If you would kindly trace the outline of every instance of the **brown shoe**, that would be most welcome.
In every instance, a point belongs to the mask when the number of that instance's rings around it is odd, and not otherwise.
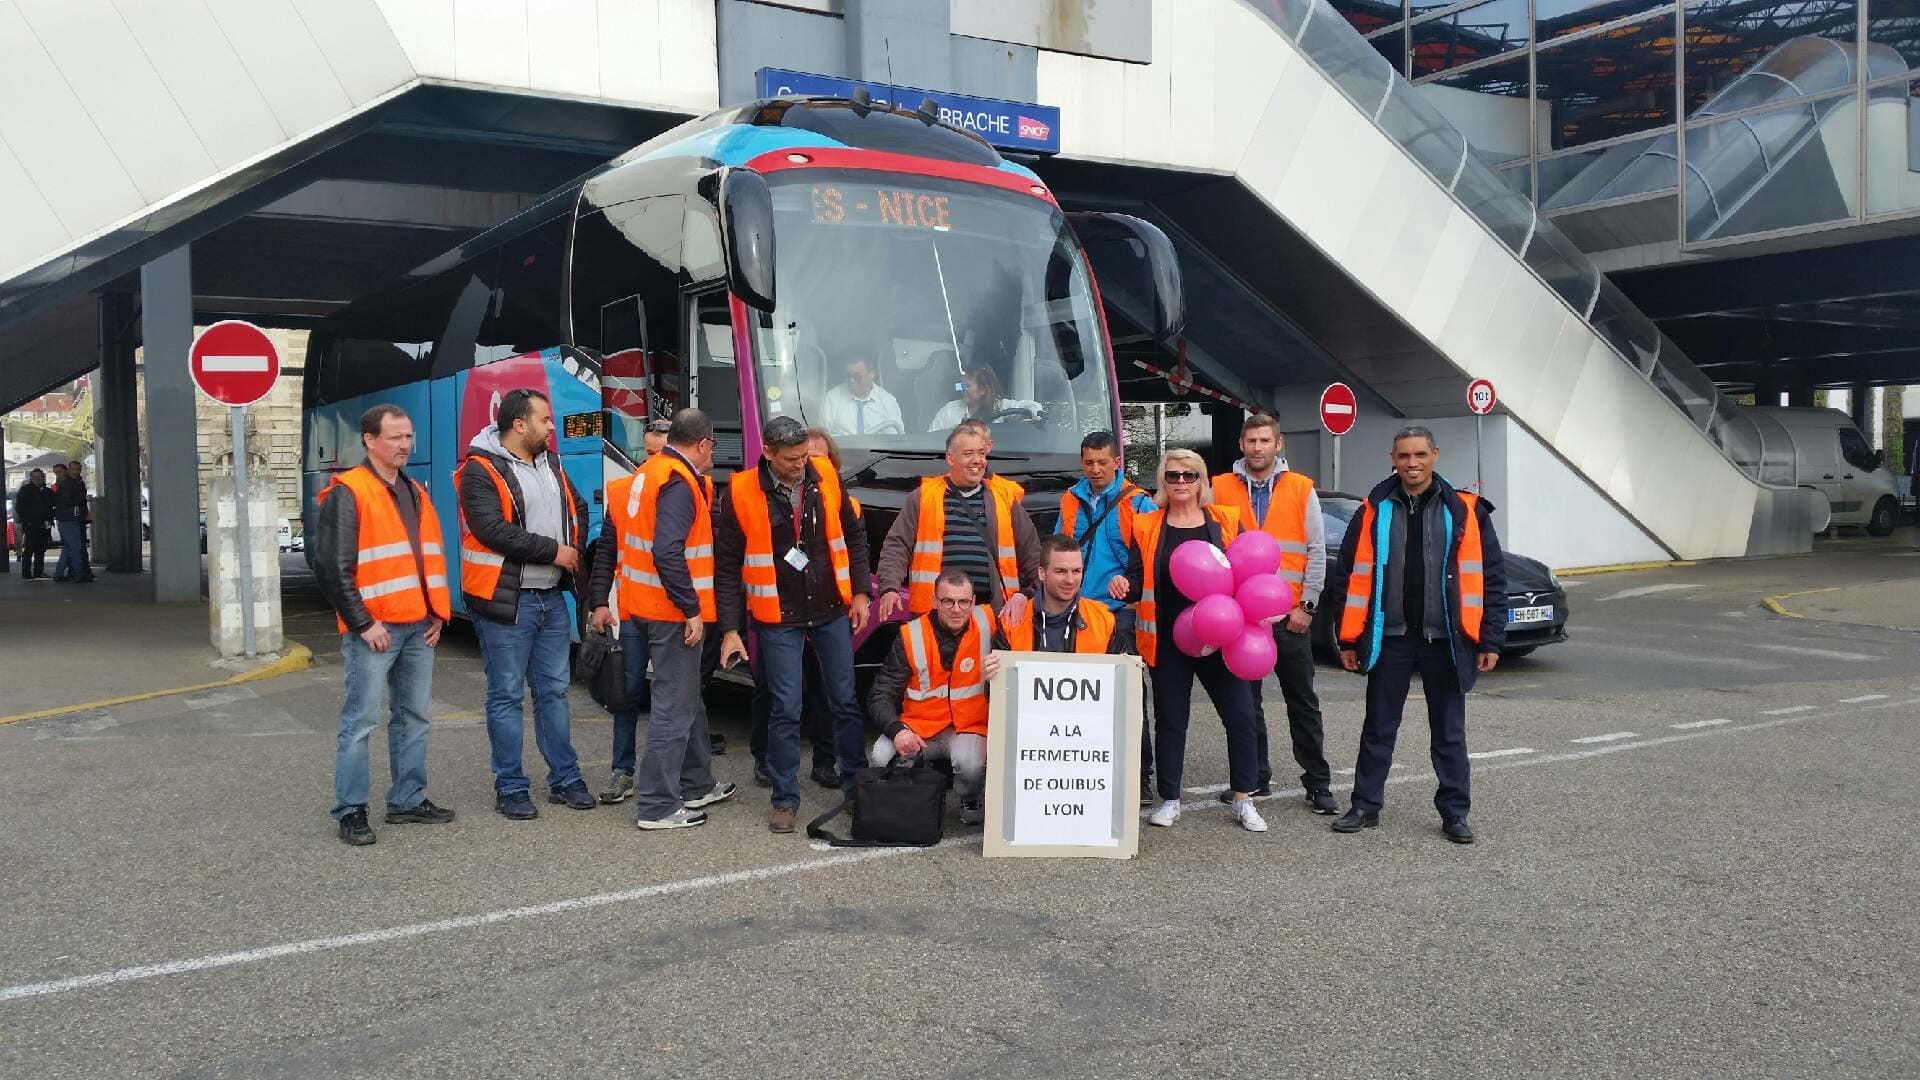
[[[797,816],[797,808],[774,808],[768,816],[768,827],[772,833],[781,834],[789,834],[795,832]]]

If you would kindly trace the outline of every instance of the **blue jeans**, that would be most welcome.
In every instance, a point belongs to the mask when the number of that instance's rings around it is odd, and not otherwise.
[[[631,773],[635,772],[637,753],[637,728],[640,712],[651,712],[650,687],[647,672],[650,656],[650,646],[645,621],[627,618],[620,623],[620,638],[625,664],[628,694],[634,708],[612,714],[612,771]]]
[[[856,697],[852,637],[849,619],[844,616],[814,628],[754,625],[757,680],[766,686],[771,702],[767,734],[766,763],[773,782],[772,805],[777,808],[797,807],[800,800],[798,774],[801,755],[801,725],[806,691],[804,653],[810,641],[820,670],[819,688],[825,700],[834,735],[837,763],[843,788],[849,783],[853,771],[865,765],[864,722]]]
[[[434,651],[424,640],[429,621],[411,623],[386,623],[391,642],[385,652],[374,652],[356,632],[341,635],[345,688],[336,753],[335,802],[331,814],[336,820],[369,804],[371,783],[368,741],[379,720],[380,693],[383,683],[388,691],[390,714],[387,744],[392,782],[385,800],[390,812],[415,808],[425,796],[428,717]]]
[[[62,548],[54,573],[56,579],[67,578],[86,581],[94,576],[87,561],[85,537],[86,524],[82,521],[61,519],[56,522]]]
[[[523,770],[524,720],[523,699],[529,683],[532,688],[536,744],[548,765],[548,788],[558,790],[581,780],[578,761],[570,736],[570,714],[568,705],[570,620],[564,591],[556,590],[521,591],[513,625],[477,618],[473,620],[482,650],[486,677],[485,712],[497,795],[525,794],[531,785]]]

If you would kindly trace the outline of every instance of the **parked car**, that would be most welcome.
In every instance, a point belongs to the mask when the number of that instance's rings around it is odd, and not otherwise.
[[[1541,646],[1566,641],[1569,616],[1566,591],[1552,570],[1541,562],[1509,550],[1503,552],[1507,584],[1508,628],[1501,656],[1515,659],[1525,657]],[[1329,571],[1350,524],[1363,505],[1362,498],[1339,492],[1319,492],[1329,558]],[[1338,663],[1336,640],[1337,613],[1324,604],[1316,613],[1311,631],[1315,656],[1328,663]]]
[[[277,547],[282,552],[303,550],[302,539],[294,535],[289,518],[282,516],[277,519]],[[203,511],[199,516],[200,550],[204,555],[208,550],[208,541],[206,516]]]
[[[1830,506],[1830,518],[1825,524],[1815,521],[1817,531],[1832,525],[1863,526],[1871,536],[1888,536],[1899,522],[1902,492],[1894,475],[1885,467],[1886,453],[1874,449],[1846,412],[1831,407],[1748,407],[1749,414],[1778,423],[1792,441],[1796,484],[1822,493]]]

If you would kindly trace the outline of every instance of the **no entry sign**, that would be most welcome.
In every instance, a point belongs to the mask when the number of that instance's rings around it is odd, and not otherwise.
[[[230,406],[245,406],[259,400],[270,392],[280,372],[280,359],[277,349],[268,335],[257,326],[239,320],[226,320],[209,325],[197,336],[190,350],[190,372],[197,387],[210,398]]]
[[[1350,431],[1357,419],[1357,401],[1353,391],[1347,384],[1336,382],[1326,387],[1320,398],[1319,407],[1320,419],[1325,429],[1332,435],[1341,436]]]
[[[1494,385],[1488,379],[1481,378],[1471,381],[1467,391],[1467,403],[1470,411],[1476,415],[1486,415],[1492,411],[1497,401]]]

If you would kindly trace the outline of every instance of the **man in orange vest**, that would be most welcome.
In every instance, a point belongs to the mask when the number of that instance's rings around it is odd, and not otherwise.
[[[1288,469],[1276,420],[1269,416],[1254,413],[1244,421],[1239,443],[1243,455],[1228,472],[1212,478],[1215,504],[1238,508],[1243,528],[1259,528],[1275,538],[1281,548],[1280,575],[1296,589],[1296,606],[1274,628],[1277,655],[1275,672],[1286,707],[1294,756],[1300,768],[1306,803],[1316,814],[1337,814],[1338,806],[1330,791],[1331,771],[1325,755],[1322,715],[1313,683],[1315,671],[1311,645],[1313,615],[1325,584],[1326,556],[1324,522],[1312,479]],[[1253,683],[1259,772],[1255,797],[1270,797],[1272,776],[1267,724],[1263,708],[1263,681]]]
[[[569,655],[573,624],[567,598],[577,593],[587,526],[587,504],[567,478],[558,454],[549,447],[554,425],[549,399],[537,390],[521,388],[501,396],[493,423],[476,433],[456,473],[461,519],[461,593],[481,646],[486,679],[485,710],[498,813],[521,821],[538,817],[523,764],[525,690],[532,689],[536,742],[547,765],[548,802],[584,811],[598,805],[583,780],[571,738],[567,693],[571,678]]]
[[[1428,703],[1432,762],[1439,783],[1434,800],[1447,840],[1471,844],[1469,763],[1465,737],[1465,699],[1478,674],[1494,670],[1503,644],[1507,612],[1503,558],[1486,499],[1457,491],[1433,471],[1440,453],[1429,429],[1407,426],[1395,437],[1390,458],[1396,475],[1376,486],[1348,526],[1326,597],[1340,617],[1338,636],[1344,668],[1367,673],[1366,708],[1350,810],[1331,825],[1335,832],[1349,833],[1376,826],[1412,674],[1419,671]]]
[[[871,762],[883,766],[899,755],[925,754],[926,758],[951,760],[962,824],[983,823],[988,713],[987,686],[999,669],[999,657],[992,651],[1006,644],[997,633],[992,608],[975,602],[974,586],[966,573],[951,568],[936,575],[934,611],[902,626],[867,699],[870,719],[884,732],[871,749]]]
[[[733,796],[737,786],[713,781],[707,716],[702,693],[701,662],[707,624],[717,619],[711,485],[704,475],[711,469],[715,439],[712,421],[704,412],[689,407],[673,417],[665,448],[632,474],[615,481],[606,488],[607,529],[596,557],[609,561],[614,591],[626,631],[646,635],[653,671],[652,710],[634,782],[638,829],[647,830],[679,829],[705,824],[704,808]],[[616,615],[607,605],[593,610],[593,625],[605,629]]]
[[[1082,595],[1084,565],[1080,543],[1058,532],[1042,539],[1042,584],[1039,597],[1017,618],[1009,618],[1002,623],[1007,647],[1014,651],[1099,654],[1124,654],[1132,648],[1132,626],[1116,619],[1115,613],[1103,602]]]
[[[1017,484],[987,473],[987,438],[961,424],[946,439],[947,476],[924,478],[917,496],[907,498],[884,540],[877,570],[881,592],[875,616],[884,623],[902,608],[918,616],[933,610],[935,579],[947,568],[959,569],[974,583],[976,602],[996,607],[1006,604],[1005,614],[1012,616],[1027,602],[1022,590],[1038,584],[1039,537],[1022,501],[1023,491]]]
[[[394,777],[386,795],[386,823],[446,823],[455,815],[425,798],[428,720],[434,650],[451,609],[442,534],[427,490],[403,473],[414,439],[410,417],[396,406],[384,404],[368,409],[359,422],[367,462],[340,474],[319,494],[312,560],[318,587],[335,612],[341,633],[345,691],[336,751],[334,817],[340,840],[355,847],[376,842],[367,814],[371,783],[368,743],[378,720],[381,687],[389,690],[388,742]]]
[[[815,676],[832,720],[839,778],[843,787],[862,763],[863,721],[855,690],[853,635],[867,623],[869,580],[865,526],[829,460],[809,457],[807,428],[793,417],[776,416],[764,426],[762,459],[755,468],[738,471],[719,495],[716,509],[717,603],[722,639],[719,663],[726,667],[749,655],[743,633],[750,630],[754,637],[755,682],[769,697],[765,758],[773,789],[769,828],[774,833],[793,833],[798,809],[801,729],[806,679]]]

